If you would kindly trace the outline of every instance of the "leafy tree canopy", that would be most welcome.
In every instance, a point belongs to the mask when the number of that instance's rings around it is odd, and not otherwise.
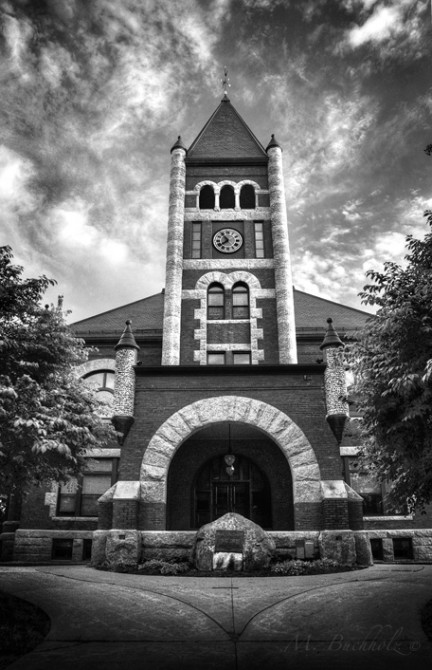
[[[11,247],[0,247],[0,492],[26,491],[33,485],[49,480],[62,481],[79,472],[84,464],[84,450],[97,446],[113,436],[113,428],[95,414],[96,405],[90,392],[76,376],[75,366],[87,360],[88,352],[83,341],[75,338],[65,321],[61,310],[39,304],[47,288],[55,282],[43,276],[36,279],[23,279],[23,268],[12,263]]]
[[[428,232],[423,240],[407,237],[406,265],[402,266],[391,262],[385,263],[383,272],[369,271],[366,275],[372,280],[360,295],[364,303],[378,307],[376,315],[368,320],[359,340],[351,348],[350,356],[356,380],[353,390],[355,399],[363,415],[363,428],[366,445],[364,457],[381,480],[390,479],[393,483],[392,497],[396,504],[406,503],[419,509],[432,500],[432,233]],[[432,212],[428,211],[425,215],[430,227],[432,224]]]

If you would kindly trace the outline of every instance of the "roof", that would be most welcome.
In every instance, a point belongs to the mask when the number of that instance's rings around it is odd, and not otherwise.
[[[267,155],[265,149],[227,98],[225,97],[189,148],[187,156],[187,163],[202,160],[225,160],[232,161],[257,160],[267,162]]]
[[[124,305],[71,324],[72,329],[78,334],[83,335],[112,334],[117,339],[123,331],[126,320],[131,319],[133,332],[137,337],[140,333],[162,330],[164,296],[162,292],[137,301]],[[327,318],[332,317],[336,331],[340,334],[345,331],[356,330],[363,326],[370,314],[366,312],[325,299],[294,289],[294,299],[297,333],[318,330],[321,336],[325,331],[327,324]]]

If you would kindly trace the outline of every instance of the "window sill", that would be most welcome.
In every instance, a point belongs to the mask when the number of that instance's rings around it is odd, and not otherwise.
[[[70,521],[84,521],[88,520],[93,521],[98,521],[98,516],[54,516],[50,518],[54,521],[63,521],[61,520]]]
[[[385,521],[398,520],[396,521],[405,520],[413,520],[415,516],[411,515],[405,515],[402,514],[398,515],[384,515],[368,516],[364,516],[363,519],[365,521]]]

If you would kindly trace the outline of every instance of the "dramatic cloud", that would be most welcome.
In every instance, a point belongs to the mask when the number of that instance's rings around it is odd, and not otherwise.
[[[424,234],[422,211],[432,200],[429,159],[422,150],[431,141],[430,18],[421,0],[355,0],[294,2],[261,0],[91,0],[0,0],[1,35],[0,88],[0,244],[10,244],[29,275],[46,274],[59,282],[50,299],[62,292],[75,320],[162,290],[164,280],[170,149],[179,132],[189,145],[217,106],[221,95],[220,81],[225,64],[230,69],[231,100],[264,145],[273,131],[283,147],[294,276],[297,288],[359,306],[357,294],[365,282],[364,271],[373,264],[404,258],[403,240],[406,233]]]

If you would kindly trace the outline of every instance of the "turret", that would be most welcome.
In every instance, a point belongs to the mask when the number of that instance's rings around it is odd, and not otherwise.
[[[349,411],[347,399],[347,389],[344,360],[344,346],[333,326],[332,319],[327,319],[328,327],[325,336],[320,348],[323,352],[326,369],[324,374],[325,380],[325,392],[327,413],[326,418],[339,445],[341,441],[346,420],[349,418]]]
[[[131,321],[127,319],[125,328],[115,349],[116,353],[116,362],[114,392],[114,413],[112,420],[115,428],[122,436],[120,441],[123,442],[134,421],[135,376],[134,366],[136,365],[139,348],[134,337],[131,326]]]

